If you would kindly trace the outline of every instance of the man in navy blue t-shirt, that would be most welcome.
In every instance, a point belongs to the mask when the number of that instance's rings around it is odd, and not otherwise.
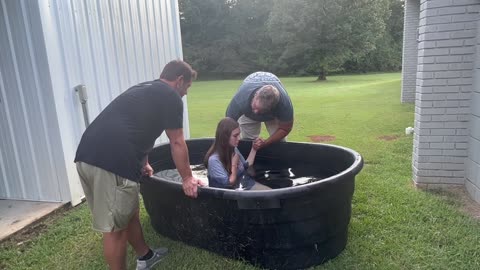
[[[172,158],[183,180],[183,188],[186,196],[196,197],[199,180],[193,177],[189,162],[188,151],[183,134],[183,107],[182,98],[187,92],[196,76],[196,72],[185,62],[177,60],[167,63],[158,80],[141,83],[132,87],[120,95],[107,106],[85,130],[77,150],[75,160],[83,189],[93,217],[93,229],[103,233],[104,256],[111,269],[126,269],[125,263],[127,242],[131,244],[138,256],[137,269],[148,269],[166,255],[167,248],[151,250],[144,240],[139,217],[139,180],[142,175],[152,176],[153,170],[148,161],[148,153],[152,150],[155,140],[165,131],[170,141]]]
[[[271,73],[267,72],[256,72],[247,76],[232,99],[226,111],[226,116],[238,121],[240,126],[242,139],[256,139],[260,135],[261,127],[263,121],[270,135],[265,141],[261,139],[256,141],[255,148],[259,149],[273,143],[280,141],[285,141],[286,137],[292,129],[294,120],[294,113],[291,100],[278,77]]]

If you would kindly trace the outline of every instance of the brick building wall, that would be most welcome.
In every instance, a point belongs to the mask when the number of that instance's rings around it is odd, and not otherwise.
[[[420,0],[418,39],[418,57],[415,105],[415,126],[413,164],[413,177],[417,186],[428,187],[440,187],[446,185],[464,185],[466,177],[466,165],[469,153],[468,146],[471,141],[470,132],[470,119],[473,118],[470,107],[473,89],[474,75],[474,61],[476,54],[477,21],[479,16],[480,0]]]
[[[418,40],[419,13],[420,5],[419,0],[405,0],[405,2],[403,44],[402,65],[402,79],[401,102],[404,103],[415,103],[416,80],[418,49]]]
[[[466,174],[466,180],[465,185],[472,198],[479,202],[480,202],[480,52],[480,35],[477,35],[477,40],[476,44],[477,52],[475,60],[474,79],[474,86],[472,94],[471,107],[470,128],[470,132],[468,152],[468,157],[466,161],[466,165],[467,169]],[[480,25],[480,20],[477,24]]]

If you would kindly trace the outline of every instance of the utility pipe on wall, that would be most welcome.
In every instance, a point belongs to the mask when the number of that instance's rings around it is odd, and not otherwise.
[[[82,104],[82,108],[84,117],[85,127],[88,127],[90,122],[89,120],[88,107],[87,101],[88,99],[86,87],[85,85],[79,85],[75,87],[75,90],[78,94],[79,99],[81,104]]]

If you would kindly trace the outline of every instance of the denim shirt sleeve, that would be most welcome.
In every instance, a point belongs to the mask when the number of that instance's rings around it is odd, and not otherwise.
[[[232,187],[229,180],[230,175],[224,167],[220,160],[218,155],[215,154],[209,157],[208,166],[207,170],[208,170],[209,187],[228,188]],[[237,148],[235,148],[235,152],[239,155],[239,161],[237,173],[236,178],[238,179],[242,179],[248,166],[248,163]]]
[[[241,164],[242,164],[243,168],[243,170],[239,170],[239,175],[236,176],[240,176],[247,168],[248,170],[249,165],[248,163],[238,149],[239,148],[235,148],[235,152],[239,155]]]
[[[229,175],[228,173],[219,159],[217,155],[213,155],[209,158],[207,171],[208,171],[209,186],[213,187],[226,188],[231,186],[229,182]]]

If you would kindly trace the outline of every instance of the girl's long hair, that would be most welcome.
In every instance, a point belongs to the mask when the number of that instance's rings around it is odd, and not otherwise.
[[[229,117],[225,117],[218,123],[215,136],[215,139],[212,145],[207,152],[204,161],[205,166],[208,168],[208,161],[209,157],[215,153],[218,153],[220,160],[225,168],[230,175],[231,169],[232,156],[234,152],[234,147],[229,144],[229,142],[232,131],[239,127],[238,122]]]

